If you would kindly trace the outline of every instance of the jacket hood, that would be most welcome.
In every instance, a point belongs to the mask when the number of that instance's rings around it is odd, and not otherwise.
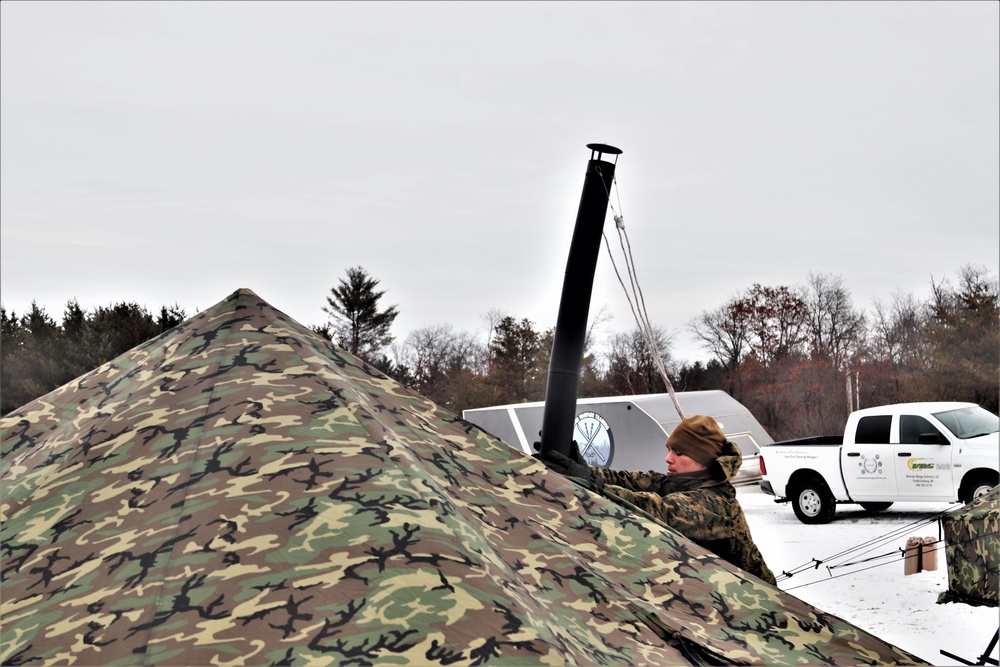
[[[713,465],[718,467],[722,472],[724,476],[724,480],[728,482],[734,477],[740,468],[743,462],[742,452],[736,444],[727,440],[720,455]]]

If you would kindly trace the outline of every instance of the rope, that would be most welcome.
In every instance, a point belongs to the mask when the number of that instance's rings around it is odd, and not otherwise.
[[[678,416],[683,419],[684,415],[668,376],[655,339],[654,331],[649,319],[643,294],[638,279],[630,242],[625,228],[623,215],[618,212],[610,201],[612,197],[605,186],[606,191],[617,229],[631,288],[631,294],[620,273],[606,233],[602,229],[602,233],[614,271],[622,287],[638,329],[649,351],[655,365],[664,383]],[[617,183],[617,178],[613,178],[613,183],[618,201],[619,210],[621,210],[620,192]]]
[[[837,564],[825,565],[829,577],[782,589],[789,591],[855,574],[886,565],[890,565],[901,556],[905,559],[919,557],[919,554],[906,555],[906,549],[900,547],[892,551]],[[859,551],[873,544],[872,548],[857,554],[861,556],[868,553],[882,543],[898,537],[937,520],[954,509],[953,507],[911,523],[883,536],[858,545],[822,560],[814,558],[809,562],[775,577],[777,581],[784,581],[796,574],[809,569],[815,570],[830,561]],[[832,570],[865,564],[888,559],[892,560],[834,575]],[[957,546],[994,536],[998,533],[989,533],[966,540],[961,540],[950,545]],[[933,545],[935,551],[948,545],[943,538],[933,542],[924,544],[923,548]]]
[[[943,511],[928,515],[888,533],[851,547],[822,559],[814,558],[809,562],[783,572],[775,578],[780,581],[789,578],[801,572],[811,569],[817,569],[821,565],[826,565],[829,570],[845,565],[827,565],[830,562],[855,554],[859,556],[865,555],[891,541],[913,532],[919,528],[935,522],[942,516],[960,505],[956,505]]]

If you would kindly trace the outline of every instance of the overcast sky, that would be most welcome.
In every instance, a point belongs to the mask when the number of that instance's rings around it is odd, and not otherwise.
[[[420,327],[448,323],[458,330],[485,332],[483,314],[492,309],[535,322],[539,330],[553,325],[592,141],[621,147],[611,204],[623,214],[651,321],[675,335],[674,354],[681,359],[707,358],[688,333],[688,322],[753,285],[805,285],[810,272],[842,277],[860,309],[900,292],[926,298],[932,279],[953,278],[968,263],[998,272],[1000,246],[1000,2],[486,2],[124,3],[0,2],[0,153],[0,300],[20,316],[34,299],[58,321],[69,298],[87,309],[130,300],[155,310],[175,302],[192,315],[245,286],[305,325],[323,323],[325,298],[350,266],[360,265],[381,281],[385,305],[398,304],[397,339]],[[591,308],[613,315],[606,332],[635,326],[605,250],[601,252]]]

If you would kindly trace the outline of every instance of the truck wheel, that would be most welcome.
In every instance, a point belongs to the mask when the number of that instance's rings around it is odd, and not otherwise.
[[[969,503],[987,493],[997,484],[997,480],[988,478],[986,475],[978,475],[962,486],[960,500],[965,503]]]
[[[804,524],[820,524],[830,522],[835,514],[836,508],[835,500],[825,484],[820,481],[809,480],[799,485],[792,496],[792,502],[795,515]]]
[[[889,508],[894,503],[890,502],[861,502],[860,505],[866,512],[873,513],[881,512]]]

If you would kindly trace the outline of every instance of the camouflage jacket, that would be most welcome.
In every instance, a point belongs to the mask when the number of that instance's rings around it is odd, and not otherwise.
[[[709,479],[690,489],[676,483],[669,475],[652,471],[618,471],[591,466],[592,473],[602,478],[605,484],[604,491],[630,502],[676,530],[692,541],[706,548],[740,568],[774,585],[775,577],[764,561],[752,538],[750,530],[730,480],[742,463],[742,454],[734,443],[727,442],[720,457],[710,469],[712,474]]]

